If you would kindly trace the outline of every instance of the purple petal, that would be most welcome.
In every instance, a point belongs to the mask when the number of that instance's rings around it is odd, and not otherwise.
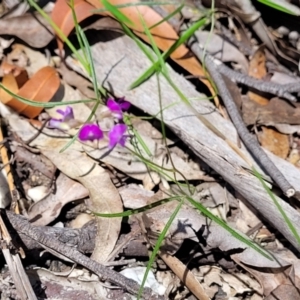
[[[63,110],[59,109],[57,109],[56,112],[62,115],[63,117],[65,113]]]
[[[69,119],[74,119],[74,115],[72,107],[68,106],[67,105],[64,116],[63,121],[66,121],[64,122],[71,120]]]
[[[62,122],[66,122],[72,119],[74,119],[74,115],[72,107],[68,106],[64,109],[66,110],[57,109],[56,112],[62,115],[62,119],[61,120]]]
[[[119,105],[121,109],[121,110],[126,111],[130,108],[131,105],[130,102],[126,101],[122,101],[122,103],[121,101]]]
[[[117,124],[110,130],[109,135],[109,148],[112,149],[115,145],[119,143],[120,145],[124,147],[125,145],[126,140],[126,136],[124,136],[125,131],[126,133],[127,127],[125,124]]]
[[[107,102],[107,106],[112,112],[119,111],[121,110],[120,105],[115,101],[113,99],[109,98]]]
[[[49,128],[53,128],[58,129],[65,131],[70,129],[71,128],[69,123],[63,122],[60,120],[53,118],[52,117],[49,121],[48,126]]]
[[[79,132],[78,138],[82,141],[88,141],[88,140],[92,141],[96,139],[98,140],[103,138],[103,133],[99,126],[95,124],[86,124],[82,126]]]
[[[49,121],[48,126],[52,128],[57,128],[58,130],[60,126],[62,122],[63,121],[53,118],[51,118]]]

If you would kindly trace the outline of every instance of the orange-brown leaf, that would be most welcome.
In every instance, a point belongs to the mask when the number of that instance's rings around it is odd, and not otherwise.
[[[254,54],[249,64],[249,70],[248,75],[258,79],[261,79],[266,76],[267,73],[266,68],[266,58],[264,50],[261,46]],[[259,104],[263,105],[267,105],[270,101],[261,95],[250,91],[248,94],[249,98]]]
[[[130,19],[134,25],[130,26],[135,32],[139,36],[147,42],[150,42],[144,33],[144,29],[141,20],[143,18],[148,28],[162,20],[162,17],[149,6],[142,6],[132,6],[124,8],[120,8],[120,11]],[[167,22],[163,22],[163,23],[150,30],[157,46],[163,51],[168,50],[179,37],[171,25]],[[193,75],[200,77],[205,77],[205,73],[202,68],[201,64],[193,57],[184,58],[188,56],[189,51],[183,44],[171,54],[171,58],[190,73]],[[74,27],[71,10],[67,4],[66,0],[58,0],[53,11],[52,16],[53,21],[58,25],[65,35],[68,35]],[[91,11],[93,8],[104,9],[102,2],[98,0],[88,0],[89,4],[83,0],[75,0],[74,8],[79,22],[91,15]],[[127,3],[141,3],[134,0],[110,0],[110,3],[114,5],[121,5]],[[214,92],[208,80],[201,79],[209,88],[213,95]],[[104,11],[99,14],[112,16],[108,11]],[[59,47],[61,50],[62,44],[60,41]]]
[[[19,90],[17,82],[15,77],[10,73],[11,74],[4,75],[2,82],[2,84],[12,92],[16,94],[18,91]],[[4,104],[6,104],[10,102],[13,98],[12,96],[2,89],[0,91],[0,101]]]
[[[41,69],[30,78],[30,80],[26,82],[23,86],[19,91],[18,95],[25,98],[29,99],[33,101],[46,102],[50,101],[57,91],[60,85],[60,79],[55,69],[49,66],[46,66]],[[36,117],[43,109],[43,107],[28,106],[25,108],[16,110],[30,118]]]
[[[262,132],[259,136],[259,140],[262,146],[281,158],[286,159],[289,152],[289,139],[287,135],[280,133],[274,129],[263,126],[262,127]]]
[[[68,36],[75,26],[73,18],[72,11],[66,0],[57,0],[54,8],[51,15],[52,19],[61,30],[65,36]],[[92,11],[94,7],[88,3],[82,0],[74,0],[74,9],[77,17],[77,21],[80,22],[90,16],[93,15]],[[63,42],[58,38],[58,47],[61,51],[63,47]]]

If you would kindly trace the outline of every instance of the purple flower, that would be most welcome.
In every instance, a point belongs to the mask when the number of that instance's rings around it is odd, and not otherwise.
[[[86,124],[82,126],[79,132],[78,136],[81,141],[88,141],[99,140],[103,138],[103,133],[99,126],[95,124]]]
[[[122,146],[124,147],[125,145],[126,140],[127,136],[125,135],[124,135],[127,129],[127,126],[124,124],[117,124],[110,130],[109,135],[109,148],[111,149],[117,145],[118,143]]]
[[[107,101],[107,106],[112,113],[114,117],[115,117],[120,120],[123,118],[123,111],[129,110],[130,104],[129,102],[124,100],[124,98],[122,98],[117,101],[111,98],[110,97]]]
[[[64,109],[66,110],[57,109],[56,112],[62,115],[62,118],[58,119],[54,118],[51,118],[48,124],[49,127],[54,128],[65,130],[71,129],[68,123],[68,122],[74,120],[74,115],[72,107],[68,106]]]

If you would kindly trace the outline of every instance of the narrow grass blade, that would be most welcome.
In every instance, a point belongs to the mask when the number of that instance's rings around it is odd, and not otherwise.
[[[89,74],[91,77],[93,86],[96,96],[96,97],[99,102],[101,98],[101,94],[105,98],[107,94],[105,89],[104,88],[100,86],[99,88],[98,84],[97,77],[94,65],[93,57],[92,56],[90,46],[87,39],[85,34],[81,27],[79,27],[78,30],[85,47],[87,57],[89,68],[90,73]]]
[[[150,30],[158,26],[163,23],[168,21],[170,19],[175,15],[181,11],[184,6],[184,4],[182,4],[171,13],[165,17],[160,21],[150,27],[149,26],[149,30]]]
[[[69,105],[77,104],[81,103],[94,102],[97,100],[95,99],[89,99],[77,100],[61,102],[50,102],[46,103],[35,101],[30,100],[22,97],[14,93],[13,93],[2,84],[0,82],[0,88],[2,89],[13,97],[22,102],[28,105],[39,107],[50,108],[58,106]]]
[[[117,9],[131,7],[146,6],[157,6],[170,5],[174,5],[179,4],[174,1],[160,1],[162,2],[156,1],[141,1],[143,2],[139,2],[131,3],[133,2],[114,5]],[[92,12],[99,13],[107,11],[109,10],[105,8],[104,8],[100,9],[96,9]]]
[[[124,212],[117,213],[111,214],[105,214],[101,213],[93,212],[94,215],[106,218],[125,217],[140,213],[159,206],[169,202],[172,201],[177,200],[181,197],[177,196],[175,196],[173,197],[167,198],[153,203],[149,205],[144,206],[137,209],[128,210]]]
[[[101,0],[101,1],[107,10],[112,14],[113,14],[118,21],[125,24],[134,25],[132,21],[124,14],[115,6],[111,4],[108,0]]]
[[[283,217],[286,223],[295,237],[299,245],[300,245],[300,237],[296,229],[293,225],[291,221],[286,214],[280,205],[278,201],[272,192],[266,184],[261,175],[254,167],[252,169],[255,175],[259,180],[263,186],[265,190],[266,190],[270,197],[273,201],[279,211]]]
[[[138,299],[140,299],[150,270],[152,265],[153,265],[154,261],[162,243],[169,229],[177,215],[184,202],[184,198],[182,198],[180,202],[170,217],[167,223],[159,236],[152,253],[149,260],[141,285],[137,298]]]
[[[75,56],[77,60],[81,63],[84,68],[85,70],[86,68],[86,63],[84,59],[78,52],[74,46],[70,41],[64,34],[60,28],[52,21],[51,17],[47,16],[49,15],[42,10],[34,0],[28,0],[29,4],[33,7],[42,15],[44,19],[48,21],[48,22],[62,41],[67,44],[67,45]]]
[[[237,232],[229,226],[222,220],[214,215],[201,204],[192,199],[192,198],[188,196],[186,197],[189,202],[206,216],[213,221],[229,232],[234,237],[253,249],[262,255],[270,260],[274,260],[271,255],[270,255],[262,248],[257,245],[249,239]]]
[[[188,40],[194,33],[197,30],[206,24],[207,20],[206,16],[205,18],[201,19],[186,30],[172,46],[166,51],[161,55],[164,61],[180,46]],[[129,89],[132,89],[137,87],[150,78],[153,74],[159,70],[160,70],[160,64],[161,64],[160,60],[158,60],[150,67],[137,79],[130,85]]]
[[[285,1],[271,0],[258,0],[258,2],[259,2],[270,7],[279,11],[281,11],[288,14],[299,16],[299,12],[294,12],[296,11],[294,10],[298,11],[298,7],[294,6],[296,7],[293,8],[294,5],[291,4]]]

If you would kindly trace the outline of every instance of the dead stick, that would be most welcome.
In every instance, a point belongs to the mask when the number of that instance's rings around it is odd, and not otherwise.
[[[67,246],[56,239],[51,238],[47,235],[38,227],[34,226],[29,223],[27,219],[18,217],[12,212],[6,211],[8,219],[15,230],[33,239],[39,243],[47,249],[49,249],[64,256],[81,265],[92,271],[99,276],[99,279],[106,280],[119,286],[123,288],[129,292],[137,295],[140,287],[138,283],[133,280],[129,279],[122,275],[102,265],[97,262],[92,260],[86,256],[80,253],[76,248]],[[142,295],[144,299],[164,299],[152,293],[152,289],[146,288],[145,287]]]
[[[287,197],[292,197],[295,193],[295,189],[291,185],[286,179],[280,171],[261,148],[257,140],[250,134],[243,121],[240,115],[233,99],[225,83],[214,62],[212,57],[201,49],[198,42],[192,42],[190,45],[191,49],[193,52],[207,69],[216,86],[218,90],[219,94],[222,98],[229,115],[241,139],[253,155],[255,158],[268,173],[273,179]]]

